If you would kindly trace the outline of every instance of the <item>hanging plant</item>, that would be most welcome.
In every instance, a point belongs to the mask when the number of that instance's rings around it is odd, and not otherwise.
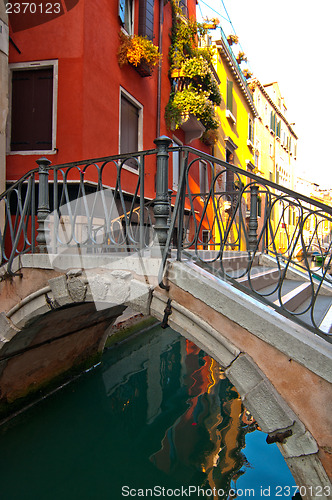
[[[239,64],[244,61],[247,62],[247,57],[246,57],[244,52],[239,52],[236,58],[236,59]]]
[[[216,29],[220,22],[218,18],[213,18],[211,19],[205,18],[203,24],[204,28],[209,30],[212,29]]]
[[[231,47],[233,44],[237,44],[239,41],[239,37],[236,35],[230,34],[227,38],[228,43]]]
[[[193,89],[185,89],[174,93],[170,98],[165,110],[165,117],[168,128],[173,129],[177,129],[188,119],[191,114],[201,121],[206,130],[213,129],[218,129],[219,123],[215,116],[213,104],[208,98],[208,92],[199,92]]]
[[[210,129],[206,131],[205,131],[200,139],[203,143],[209,146],[213,146],[217,142],[218,138],[218,134],[216,129]]]
[[[144,37],[136,35],[129,36],[120,31],[119,35],[120,39],[120,46],[117,55],[120,67],[130,64],[137,68],[140,64],[145,63],[151,70],[160,60],[162,56],[159,51],[157,46],[154,45],[151,41]]]
[[[244,69],[242,72],[246,79],[250,79],[252,76],[254,74],[247,69]]]
[[[214,106],[221,103],[220,91],[209,66],[213,55],[210,48],[198,49],[197,44],[197,36],[201,36],[207,32],[203,25],[183,17],[178,0],[172,0],[172,7],[173,19],[171,37],[171,44],[169,53],[172,87],[170,98],[165,110],[165,117],[168,128],[175,129],[188,119],[191,114],[201,121],[206,129],[216,129],[219,123],[215,115]]]

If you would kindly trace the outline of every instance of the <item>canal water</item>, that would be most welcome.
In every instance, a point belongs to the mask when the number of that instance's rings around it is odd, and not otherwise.
[[[169,328],[165,330],[157,327],[105,352],[101,365],[85,374],[2,426],[0,430],[0,500],[116,500],[126,498],[214,498],[218,499],[239,498],[278,498],[279,489],[296,485],[276,445],[265,444],[266,435],[260,431],[249,413],[243,407],[239,395],[218,364],[195,345],[181,337]]]

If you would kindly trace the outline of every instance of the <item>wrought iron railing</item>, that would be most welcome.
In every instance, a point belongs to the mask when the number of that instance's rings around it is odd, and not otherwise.
[[[54,166],[50,166],[50,161],[45,158],[38,160],[38,168],[32,170],[11,186],[0,196],[0,207],[5,221],[0,234],[1,256],[1,265],[6,265],[8,274],[12,274],[12,265],[15,257],[25,253],[45,253],[56,254],[67,253],[79,249],[80,253],[116,252],[138,250],[150,245],[153,236],[152,227],[154,220],[152,209],[152,200],[146,199],[145,177],[146,167],[155,172],[156,149],[134,154],[112,156]]]
[[[169,149],[173,151],[179,150],[183,156],[183,167],[172,215],[164,256],[165,263],[176,234],[178,260],[185,256],[195,260],[197,264],[207,268],[216,275],[255,297],[325,338],[330,339],[329,331],[332,318],[329,313],[332,302],[332,278],[329,273],[332,268],[332,211],[331,207],[232,165],[188,147]],[[199,179],[205,179],[208,188],[201,193]]]
[[[0,197],[0,207],[5,220],[0,234],[1,264],[12,274],[14,257],[26,253],[47,252],[54,254],[75,252],[78,248],[80,253],[138,252],[158,245],[162,254],[159,282],[162,287],[168,286],[163,277],[168,258],[175,249],[178,261],[186,256],[215,274],[329,340],[330,306],[332,302],[332,279],[329,273],[332,266],[332,209],[326,205],[303,195],[189,147],[170,148],[171,140],[163,137],[155,140],[156,149],[125,155],[120,155],[54,166],[46,159],[38,159],[38,168],[31,171],[10,187]],[[169,159],[174,153],[181,158],[181,170],[178,188],[169,195]],[[157,171],[155,189],[145,185],[146,173],[154,175]],[[303,297],[301,303],[295,299],[294,284]]]

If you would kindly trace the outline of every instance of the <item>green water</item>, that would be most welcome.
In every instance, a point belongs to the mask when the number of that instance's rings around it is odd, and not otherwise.
[[[276,445],[266,445],[266,435],[256,429],[247,413],[244,421],[242,404],[238,394],[224,375],[220,367],[205,353],[170,329],[162,330],[158,325],[148,332],[106,352],[101,365],[55,393],[0,428],[0,500],[70,500],[139,498],[210,498],[208,489],[220,492],[213,498],[228,499],[230,489],[238,488],[238,496],[261,498],[263,489],[270,487],[269,498],[275,498],[275,486],[291,486],[295,483]]]

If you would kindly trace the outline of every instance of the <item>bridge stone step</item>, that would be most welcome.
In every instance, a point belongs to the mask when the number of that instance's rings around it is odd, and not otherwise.
[[[304,301],[310,297],[312,289],[310,282],[304,282],[286,294],[282,296],[281,301],[278,299],[273,303],[278,306],[282,304],[287,310],[294,312]]]
[[[278,269],[269,269],[261,271],[262,270],[258,267],[250,269],[250,276],[247,275],[243,277],[236,280],[243,285],[256,291],[260,290],[267,287],[272,284],[277,283],[280,278],[280,273]]]
[[[324,315],[320,324],[320,328],[324,333],[328,334],[332,332],[332,305],[331,305],[326,312],[326,314]]]

